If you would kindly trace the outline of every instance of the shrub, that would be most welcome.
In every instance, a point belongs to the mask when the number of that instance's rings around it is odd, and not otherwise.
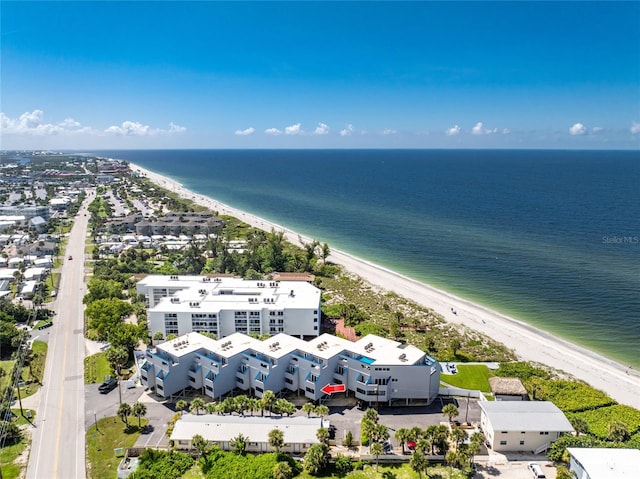
[[[584,383],[578,381],[562,380],[554,380],[548,381],[537,378],[530,380],[530,387],[535,399],[551,401],[564,412],[576,412],[585,411],[615,404],[615,401],[604,393]]]
[[[571,416],[580,418],[586,421],[589,426],[589,431],[596,436],[602,439],[608,438],[609,433],[609,425],[615,422],[619,422],[625,425],[628,432],[632,435],[640,431],[640,411],[629,406],[623,405],[612,405],[614,406],[600,408],[588,411],[581,412]]]

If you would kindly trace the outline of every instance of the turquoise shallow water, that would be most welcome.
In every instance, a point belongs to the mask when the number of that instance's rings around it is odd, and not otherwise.
[[[640,367],[640,158],[636,151],[436,150],[166,150],[158,151],[102,151],[95,154],[128,160],[177,180],[190,189],[265,218],[335,247],[513,316],[627,364]]]

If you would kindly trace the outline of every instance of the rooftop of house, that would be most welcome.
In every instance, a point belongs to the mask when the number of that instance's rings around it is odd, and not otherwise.
[[[572,457],[588,472],[590,479],[626,479],[637,478],[640,467],[640,450],[636,449],[600,448],[568,448],[567,450]]]
[[[495,431],[535,431],[574,432],[573,428],[562,411],[550,401],[480,401],[479,405],[486,415]]]

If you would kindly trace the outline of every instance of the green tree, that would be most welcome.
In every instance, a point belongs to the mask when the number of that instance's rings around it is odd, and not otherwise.
[[[400,428],[396,430],[395,435],[394,435],[396,440],[401,443],[400,444],[402,449],[402,453],[404,456],[405,452],[405,443],[409,440],[410,440],[411,435],[411,431],[409,429],[405,428]]]
[[[457,450],[459,449],[461,444],[467,439],[467,435],[465,431],[459,428],[455,428],[451,430],[450,434],[450,438],[455,445]]]
[[[316,475],[322,472],[327,467],[330,458],[329,447],[323,443],[318,443],[312,445],[307,451],[304,458],[304,469],[312,475]]]
[[[314,410],[314,413],[321,418],[328,415],[330,411],[328,407],[324,405],[320,405],[316,406]]]
[[[583,418],[574,416],[569,419],[572,426],[578,435],[583,434],[589,434],[589,425],[587,421]]]
[[[200,411],[205,410],[206,407],[203,399],[199,397],[195,397],[191,402],[190,407],[190,412],[195,412],[197,416],[198,415],[200,414]]]
[[[106,359],[110,364],[112,368],[116,371],[116,374],[120,375],[121,369],[127,362],[129,357],[129,353],[125,348],[120,346],[116,347],[111,346],[106,353]]]
[[[321,442],[326,443],[328,444],[329,440],[329,430],[326,428],[322,427],[317,430],[316,435],[317,439]]]
[[[363,417],[368,420],[374,423],[375,424],[377,424],[379,420],[379,416],[377,411],[376,410],[372,408],[368,408],[365,412]]]
[[[384,453],[384,449],[382,445],[378,442],[373,442],[370,446],[370,454],[374,456],[375,458],[376,467],[376,471],[378,471],[378,468],[379,456],[383,454]]]
[[[457,417],[459,414],[458,408],[453,404],[446,404],[442,409],[442,415],[447,416],[450,423],[452,422],[453,417]]]
[[[118,412],[117,414],[126,425],[127,427],[129,426],[128,419],[132,412],[132,409],[130,405],[126,403],[122,403],[119,407]]]
[[[285,461],[280,461],[274,466],[273,471],[273,479],[290,479],[293,477],[294,473],[290,465]]]
[[[238,435],[231,439],[230,444],[233,449],[235,453],[240,455],[244,454],[249,438],[245,436],[240,432]]]
[[[123,284],[112,279],[101,279],[93,276],[89,281],[87,287],[89,292],[84,296],[83,301],[84,304],[89,304],[99,299],[124,299],[123,290]]]
[[[315,412],[315,405],[311,402],[307,402],[302,406],[301,410],[307,414],[307,417],[310,417],[310,414]]]
[[[272,429],[268,434],[268,441],[270,446],[278,453],[283,446],[284,448],[284,436],[283,432],[279,429]]]
[[[351,430],[348,430],[346,434],[344,439],[343,444],[345,447],[349,448],[353,447],[353,441],[354,443],[353,436]]]
[[[424,473],[426,479],[428,479],[427,472],[428,466],[428,462],[424,454],[417,451],[411,456],[409,463],[411,468],[414,472],[418,473],[420,479],[422,479],[422,474]]]
[[[350,457],[341,454],[337,454],[334,460],[335,469],[340,476],[344,476],[353,470],[353,466]]]
[[[181,399],[176,402],[175,407],[176,411],[183,411],[187,409],[188,405],[187,401],[183,400],[185,399]]]
[[[608,431],[607,440],[615,442],[624,442],[628,440],[630,436],[628,429],[625,423],[616,419],[608,424]]]
[[[141,425],[141,418],[145,416],[147,412],[147,408],[145,404],[138,401],[138,402],[134,403],[132,410],[133,415],[135,415],[138,419],[138,426],[140,429]]]
[[[202,457],[207,452],[209,445],[208,441],[202,436],[197,434],[192,437],[191,444],[194,449],[198,452],[198,457]]]
[[[263,408],[269,410],[269,413],[271,416],[273,407],[276,401],[276,398],[274,393],[270,390],[266,390],[263,394],[261,399],[263,406]]]

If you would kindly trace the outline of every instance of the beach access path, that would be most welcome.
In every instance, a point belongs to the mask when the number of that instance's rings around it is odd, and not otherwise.
[[[541,363],[562,371],[605,392],[618,402],[640,409],[640,372],[604,357],[587,349],[564,340],[525,323],[413,279],[333,248],[328,259],[383,290],[392,291],[421,305],[431,308],[453,323],[458,323],[482,333],[514,350],[518,357],[523,360]],[[154,183],[221,214],[233,216],[254,227],[268,231],[283,231],[287,240],[298,245],[300,237],[305,243],[313,240],[279,225],[191,191],[169,178],[131,163],[132,170],[137,170]]]

